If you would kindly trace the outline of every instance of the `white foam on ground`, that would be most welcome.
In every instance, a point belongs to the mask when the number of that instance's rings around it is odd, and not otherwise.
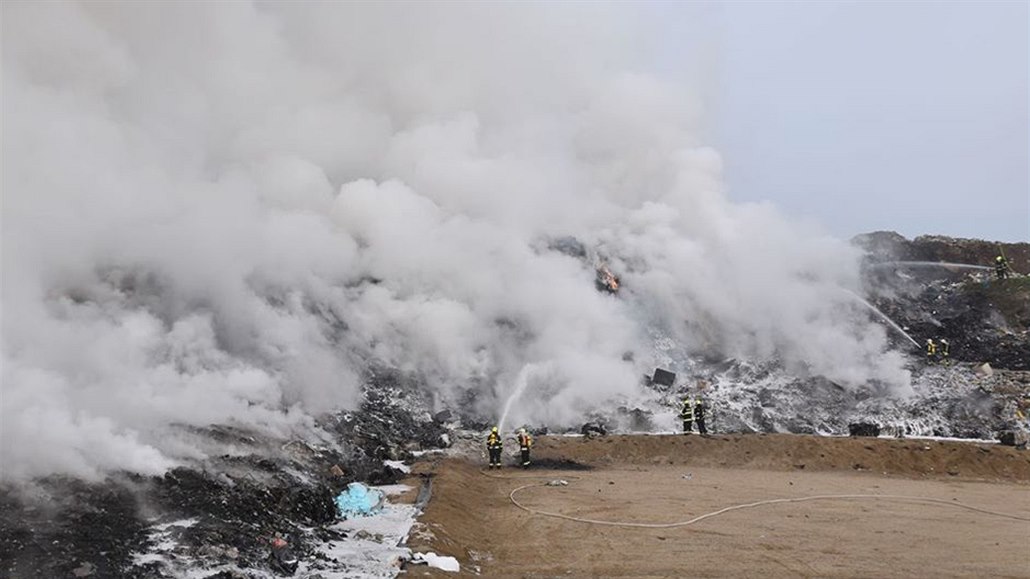
[[[393,469],[398,470],[404,473],[410,473],[411,471],[410,467],[404,464],[403,462],[394,460],[384,460],[383,464]]]
[[[414,457],[421,457],[426,455],[437,454],[441,454],[446,453],[446,449],[431,449],[429,450],[423,450],[411,451],[411,455]]]
[[[302,558],[295,577],[318,576],[324,579],[357,579],[361,578],[392,579],[401,572],[401,563],[411,558],[411,550],[403,546],[419,512],[415,506],[387,504],[375,515],[339,521],[328,528],[346,533],[344,540],[328,541],[314,547],[325,559],[313,557]],[[237,572],[256,579],[272,579],[277,576],[267,570],[239,567],[235,565],[210,565],[201,560],[177,551],[180,545],[171,537],[175,531],[191,527],[197,523],[197,519],[186,519],[152,526],[150,534],[151,548],[147,552],[133,555],[133,566],[159,564],[162,572],[168,576],[180,579],[200,579],[221,571]],[[373,487],[389,495],[396,495],[412,489],[409,485],[398,484]]]
[[[392,485],[385,485],[374,487],[372,487],[383,492],[387,496],[394,496],[402,494],[411,490],[415,487],[403,484],[394,484]]]
[[[426,553],[415,553],[412,559],[413,562],[423,562],[429,566],[451,572],[460,572],[460,564],[454,557],[444,556],[440,556],[431,551]]]
[[[929,436],[918,436],[906,435],[901,437],[897,437],[888,435],[881,435],[877,438],[899,439],[902,440],[924,440],[937,441],[958,442],[984,444],[998,444],[997,440],[990,439],[968,438],[949,437]]]
[[[150,550],[144,553],[135,553],[131,555],[134,566],[142,566],[154,563],[163,563],[162,567],[167,569],[170,565],[169,556],[173,554],[179,544],[171,535],[177,530],[190,528],[197,523],[197,519],[182,519],[175,521],[154,525],[152,526],[148,535],[148,540],[151,546]]]
[[[341,541],[330,541],[317,548],[329,561],[314,560],[302,562],[296,575],[303,577],[305,573],[315,572],[325,579],[337,579],[366,577],[373,578],[394,578],[399,573],[401,563],[410,557],[410,550],[402,546],[414,523],[419,510],[412,505],[398,505],[388,504],[374,516],[355,518],[338,522],[329,528],[348,533],[348,538]]]
[[[161,532],[168,531],[171,527],[189,528],[195,525],[198,521],[192,518],[190,519],[183,519],[167,523],[160,524],[152,526],[152,531]]]

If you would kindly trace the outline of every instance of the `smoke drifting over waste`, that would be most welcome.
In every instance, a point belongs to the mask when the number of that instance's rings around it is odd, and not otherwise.
[[[575,6],[353,5],[7,3],[3,9],[3,361],[2,472],[10,478],[59,472],[91,477],[115,468],[154,474],[202,452],[178,433],[182,427],[232,422],[285,434],[310,427],[314,416],[355,404],[364,368],[375,362],[417,373],[449,404],[475,390],[476,411],[495,418],[528,364],[527,393],[511,410],[511,420],[566,424],[615,397],[632,398],[649,363],[648,328],[658,326],[697,353],[781,359],[787,366],[851,385],[875,381],[907,388],[900,355],[889,351],[887,335],[842,288],[858,288],[857,253],[844,243],[799,228],[768,206],[733,204],[722,192],[719,155],[697,139],[698,107],[683,88],[642,72],[631,47],[639,30],[620,9]],[[601,259],[619,275],[624,288],[617,298],[593,288],[594,268]],[[569,235],[583,243],[585,259],[549,248]]]

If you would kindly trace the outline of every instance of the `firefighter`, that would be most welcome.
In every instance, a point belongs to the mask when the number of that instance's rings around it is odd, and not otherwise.
[[[932,338],[928,338],[926,344],[926,348],[927,362],[932,363],[936,357],[937,351],[937,347]]]
[[[694,409],[694,419],[697,424],[699,432],[702,436],[707,436],[708,433],[705,422],[705,410],[702,398],[698,397],[695,402]]]
[[[943,338],[939,340],[939,351],[942,363],[942,364],[947,365],[949,364],[949,342]]]
[[[501,455],[503,443],[498,431],[498,427],[494,426],[487,438],[486,444],[489,454],[489,464],[490,468],[501,468]]]
[[[532,445],[532,438],[527,432],[525,428],[521,428],[518,434],[518,441],[521,453],[521,464],[524,469],[528,468],[530,464],[530,449]]]
[[[1007,278],[1010,272],[1009,266],[1006,258],[1002,255],[998,255],[995,259],[995,271],[997,279],[1003,279]]]
[[[695,404],[692,398],[688,397],[684,401],[680,416],[683,421],[683,433],[688,436],[692,430],[692,426],[694,419]]]

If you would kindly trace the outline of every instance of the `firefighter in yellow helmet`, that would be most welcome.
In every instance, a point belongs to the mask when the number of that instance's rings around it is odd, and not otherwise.
[[[995,271],[997,279],[1004,279],[1009,276],[1010,271],[1008,263],[1006,259],[1003,255],[998,255],[995,259]]]
[[[487,449],[489,453],[489,464],[490,468],[501,468],[501,455],[503,443],[498,431],[498,427],[494,426],[488,436],[486,442]]]
[[[530,449],[532,445],[532,439],[525,428],[521,428],[518,434],[518,438],[521,454],[521,464],[524,469],[528,468],[530,464]]]
[[[691,433],[695,416],[695,402],[693,398],[689,397],[684,400],[682,409],[679,415],[683,422],[683,434],[688,435]]]
[[[936,357],[937,353],[937,346],[932,338],[928,338],[926,342],[926,347],[927,363],[933,363]]]
[[[694,420],[697,424],[699,433],[704,437],[708,436],[705,420],[705,407],[703,399],[699,396],[695,399],[694,414]]]

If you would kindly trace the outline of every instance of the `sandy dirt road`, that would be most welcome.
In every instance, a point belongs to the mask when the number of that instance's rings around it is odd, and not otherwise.
[[[412,547],[458,557],[464,575],[500,577],[1030,577],[1030,453],[996,446],[949,442],[749,435],[713,437],[633,436],[586,439],[551,437],[541,439],[536,455],[539,463],[568,467],[575,461],[589,470],[561,468],[484,472],[478,462],[453,458],[422,466],[433,471],[434,495],[411,541]],[[513,490],[526,485],[515,498],[527,508],[590,519],[643,523],[673,523],[735,505],[773,499],[842,494],[898,495],[942,500],[943,504],[904,500],[838,499],[768,505],[732,511],[683,528],[635,528],[586,524],[521,511],[508,498]],[[455,576],[412,566],[407,573],[417,576]],[[1017,517],[1022,520],[959,508],[958,503]],[[554,479],[567,479],[568,486],[550,487],[539,484]]]

